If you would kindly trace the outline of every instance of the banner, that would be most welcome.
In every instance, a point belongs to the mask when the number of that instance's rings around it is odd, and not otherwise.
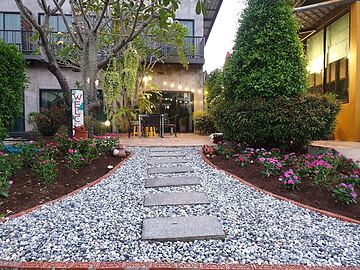
[[[84,125],[84,98],[83,91],[81,90],[72,90],[72,124],[73,128]],[[75,131],[73,129],[73,135]]]

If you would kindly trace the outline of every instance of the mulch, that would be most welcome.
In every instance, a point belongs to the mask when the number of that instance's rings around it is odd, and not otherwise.
[[[282,184],[277,177],[272,176],[268,177],[261,173],[262,166],[258,164],[250,164],[242,168],[234,159],[226,159],[220,156],[216,156],[209,161],[224,170],[237,176],[259,188],[292,200],[317,208],[354,219],[360,221],[360,204],[344,205],[340,202],[336,202],[332,196],[332,192],[324,187],[315,186],[311,179],[302,178],[299,190],[293,191],[287,190],[283,188]]]
[[[14,214],[58,198],[63,196],[86,185],[87,184],[96,180],[110,171],[107,167],[111,165],[114,167],[124,159],[122,158],[111,156],[102,156],[92,161],[89,165],[88,165],[78,170],[78,174],[66,167],[64,163],[60,163],[58,166],[58,174],[56,180],[51,184],[45,185],[38,176],[36,176],[31,168],[24,168],[11,177],[9,180],[13,182],[9,191],[9,196],[4,200],[0,208],[0,213],[5,214]]]

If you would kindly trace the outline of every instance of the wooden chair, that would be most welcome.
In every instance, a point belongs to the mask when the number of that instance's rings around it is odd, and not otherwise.
[[[167,128],[169,128],[170,132],[169,130],[170,135],[172,130],[173,131],[175,135],[176,138],[177,136],[177,130],[176,132],[177,127],[176,122],[177,122],[177,118],[179,115],[177,114],[171,117],[169,117],[165,116],[164,125],[164,129]]]
[[[157,129],[160,135],[161,133],[161,115],[159,114],[149,114],[144,117],[141,125],[143,130],[142,129],[143,135],[144,133],[147,138],[150,134],[150,136],[154,136],[156,135],[156,131]]]

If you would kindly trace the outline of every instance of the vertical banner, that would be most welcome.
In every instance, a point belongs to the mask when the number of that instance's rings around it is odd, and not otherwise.
[[[84,125],[84,98],[83,91],[81,90],[72,90],[72,124],[73,128]],[[73,135],[75,133],[74,129],[73,131]]]

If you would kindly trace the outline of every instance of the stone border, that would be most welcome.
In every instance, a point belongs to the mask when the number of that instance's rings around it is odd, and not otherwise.
[[[145,262],[102,262],[84,263],[70,262],[12,262],[0,261],[0,269],[22,269],[31,270],[35,269],[50,270],[62,269],[81,270],[94,270],[98,269],[107,270],[214,270],[218,269],[233,270],[360,270],[360,267],[347,267],[325,266],[314,266],[292,265],[261,265],[249,264],[245,265],[235,264],[217,264],[195,263],[167,263]]]
[[[134,155],[133,153],[129,153],[131,154],[129,155],[119,163],[112,169],[107,173],[99,178],[69,193],[53,200],[40,204],[28,209],[19,212],[4,218],[0,218],[0,225],[5,222],[11,219],[13,219],[31,212],[46,205],[49,205],[74,195],[78,193],[82,190],[93,186],[97,184],[103,180],[108,177],[121,167],[124,163],[126,161]],[[1,270],[1,266],[0,264],[0,268]]]
[[[297,206],[313,211],[317,212],[326,216],[338,219],[342,221],[351,223],[358,224],[360,225],[360,221],[338,214],[328,211],[324,210],[308,205],[304,204],[288,198],[278,195],[266,190],[260,188],[248,182],[236,175],[222,169],[216,165],[211,162],[211,160],[206,157],[202,151],[203,150],[200,150],[201,156],[204,161],[210,166],[215,169],[219,170],[236,179],[241,182],[241,183],[258,191],[276,198],[296,205]]]

